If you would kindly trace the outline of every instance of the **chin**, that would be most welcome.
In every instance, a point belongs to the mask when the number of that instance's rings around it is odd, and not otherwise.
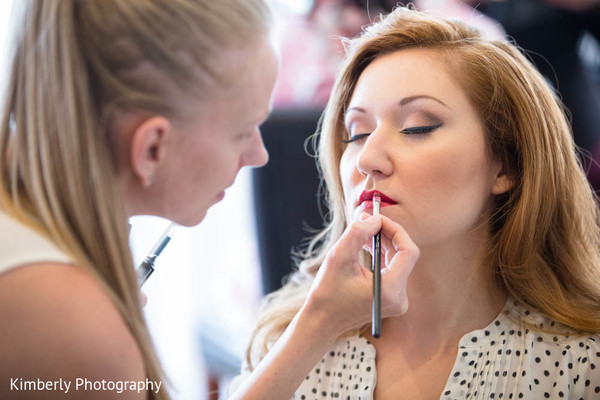
[[[181,226],[186,227],[193,227],[201,223],[205,219],[207,212],[207,208],[203,208],[200,210],[195,210],[195,212],[189,212],[185,214],[176,213],[172,213],[168,216],[165,217]]]
[[[201,215],[197,216],[192,216],[185,218],[180,219],[182,220],[175,220],[173,221],[184,227],[193,227],[199,225],[204,219],[206,215],[206,211],[204,211]]]

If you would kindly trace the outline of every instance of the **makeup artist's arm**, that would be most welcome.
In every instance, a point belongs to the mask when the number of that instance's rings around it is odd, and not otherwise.
[[[143,361],[135,341],[114,304],[103,290],[87,273],[72,265],[45,263],[19,267],[0,275],[0,399],[24,399],[28,400],[79,399],[86,400],[115,399],[115,391],[87,390],[75,388],[77,378],[86,378],[90,381],[116,381],[145,380]],[[50,390],[18,390],[21,380],[28,381],[59,382]],[[139,400],[148,398],[145,391],[140,392],[127,390],[117,396],[121,400]]]
[[[402,227],[384,216],[373,216],[364,221],[359,221],[352,223],[329,253],[315,280],[305,304],[281,337],[249,377],[238,389],[230,399],[240,400],[277,399],[289,399],[314,366],[340,335],[369,321],[371,317],[372,285],[372,272],[358,264],[358,255],[361,248],[372,240],[373,235],[382,229],[382,245],[385,252],[386,268],[382,273],[382,279],[385,289],[382,293],[382,310],[384,316],[400,315],[407,311],[406,281],[419,256],[419,250]]]

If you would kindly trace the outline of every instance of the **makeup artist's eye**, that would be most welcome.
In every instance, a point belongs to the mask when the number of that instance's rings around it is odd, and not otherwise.
[[[343,140],[341,141],[346,144],[350,143],[359,142],[364,140],[371,134],[369,133],[362,133],[364,134],[360,134],[352,135],[349,139]]]
[[[430,133],[442,126],[442,122],[438,124],[429,126],[421,126],[406,128],[402,130],[401,129],[401,133],[408,134],[406,135],[415,134],[425,134]]]

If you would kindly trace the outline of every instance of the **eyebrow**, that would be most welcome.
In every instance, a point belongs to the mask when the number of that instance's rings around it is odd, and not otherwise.
[[[445,103],[438,99],[432,96],[424,95],[414,95],[416,96],[412,96],[406,97],[400,100],[399,104],[400,106],[404,106],[416,100],[423,99],[429,99],[435,101],[439,103],[445,107],[448,108],[448,107]]]
[[[427,99],[435,101],[447,108],[449,108],[444,102],[432,96],[426,95],[416,95],[407,97],[401,99],[398,103],[399,106],[405,106],[410,103],[420,99]],[[344,119],[346,119],[348,114],[352,111],[356,111],[362,113],[366,113],[366,110],[364,108],[356,106],[357,107],[352,107],[347,110],[344,115]]]

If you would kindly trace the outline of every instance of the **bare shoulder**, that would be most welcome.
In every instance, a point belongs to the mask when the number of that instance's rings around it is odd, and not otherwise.
[[[114,398],[116,393],[92,389],[88,391],[81,387],[75,392],[77,378],[91,382],[146,381],[141,353],[116,307],[98,284],[85,272],[74,266],[48,263],[21,267],[0,275],[0,359],[0,398],[30,399],[39,398],[49,399],[58,398],[89,399]],[[40,380],[44,382],[58,382],[61,387],[51,390],[20,390],[20,383]],[[127,391],[118,395],[119,399],[145,399],[146,392]],[[66,398],[64,388],[68,382],[72,383]]]

